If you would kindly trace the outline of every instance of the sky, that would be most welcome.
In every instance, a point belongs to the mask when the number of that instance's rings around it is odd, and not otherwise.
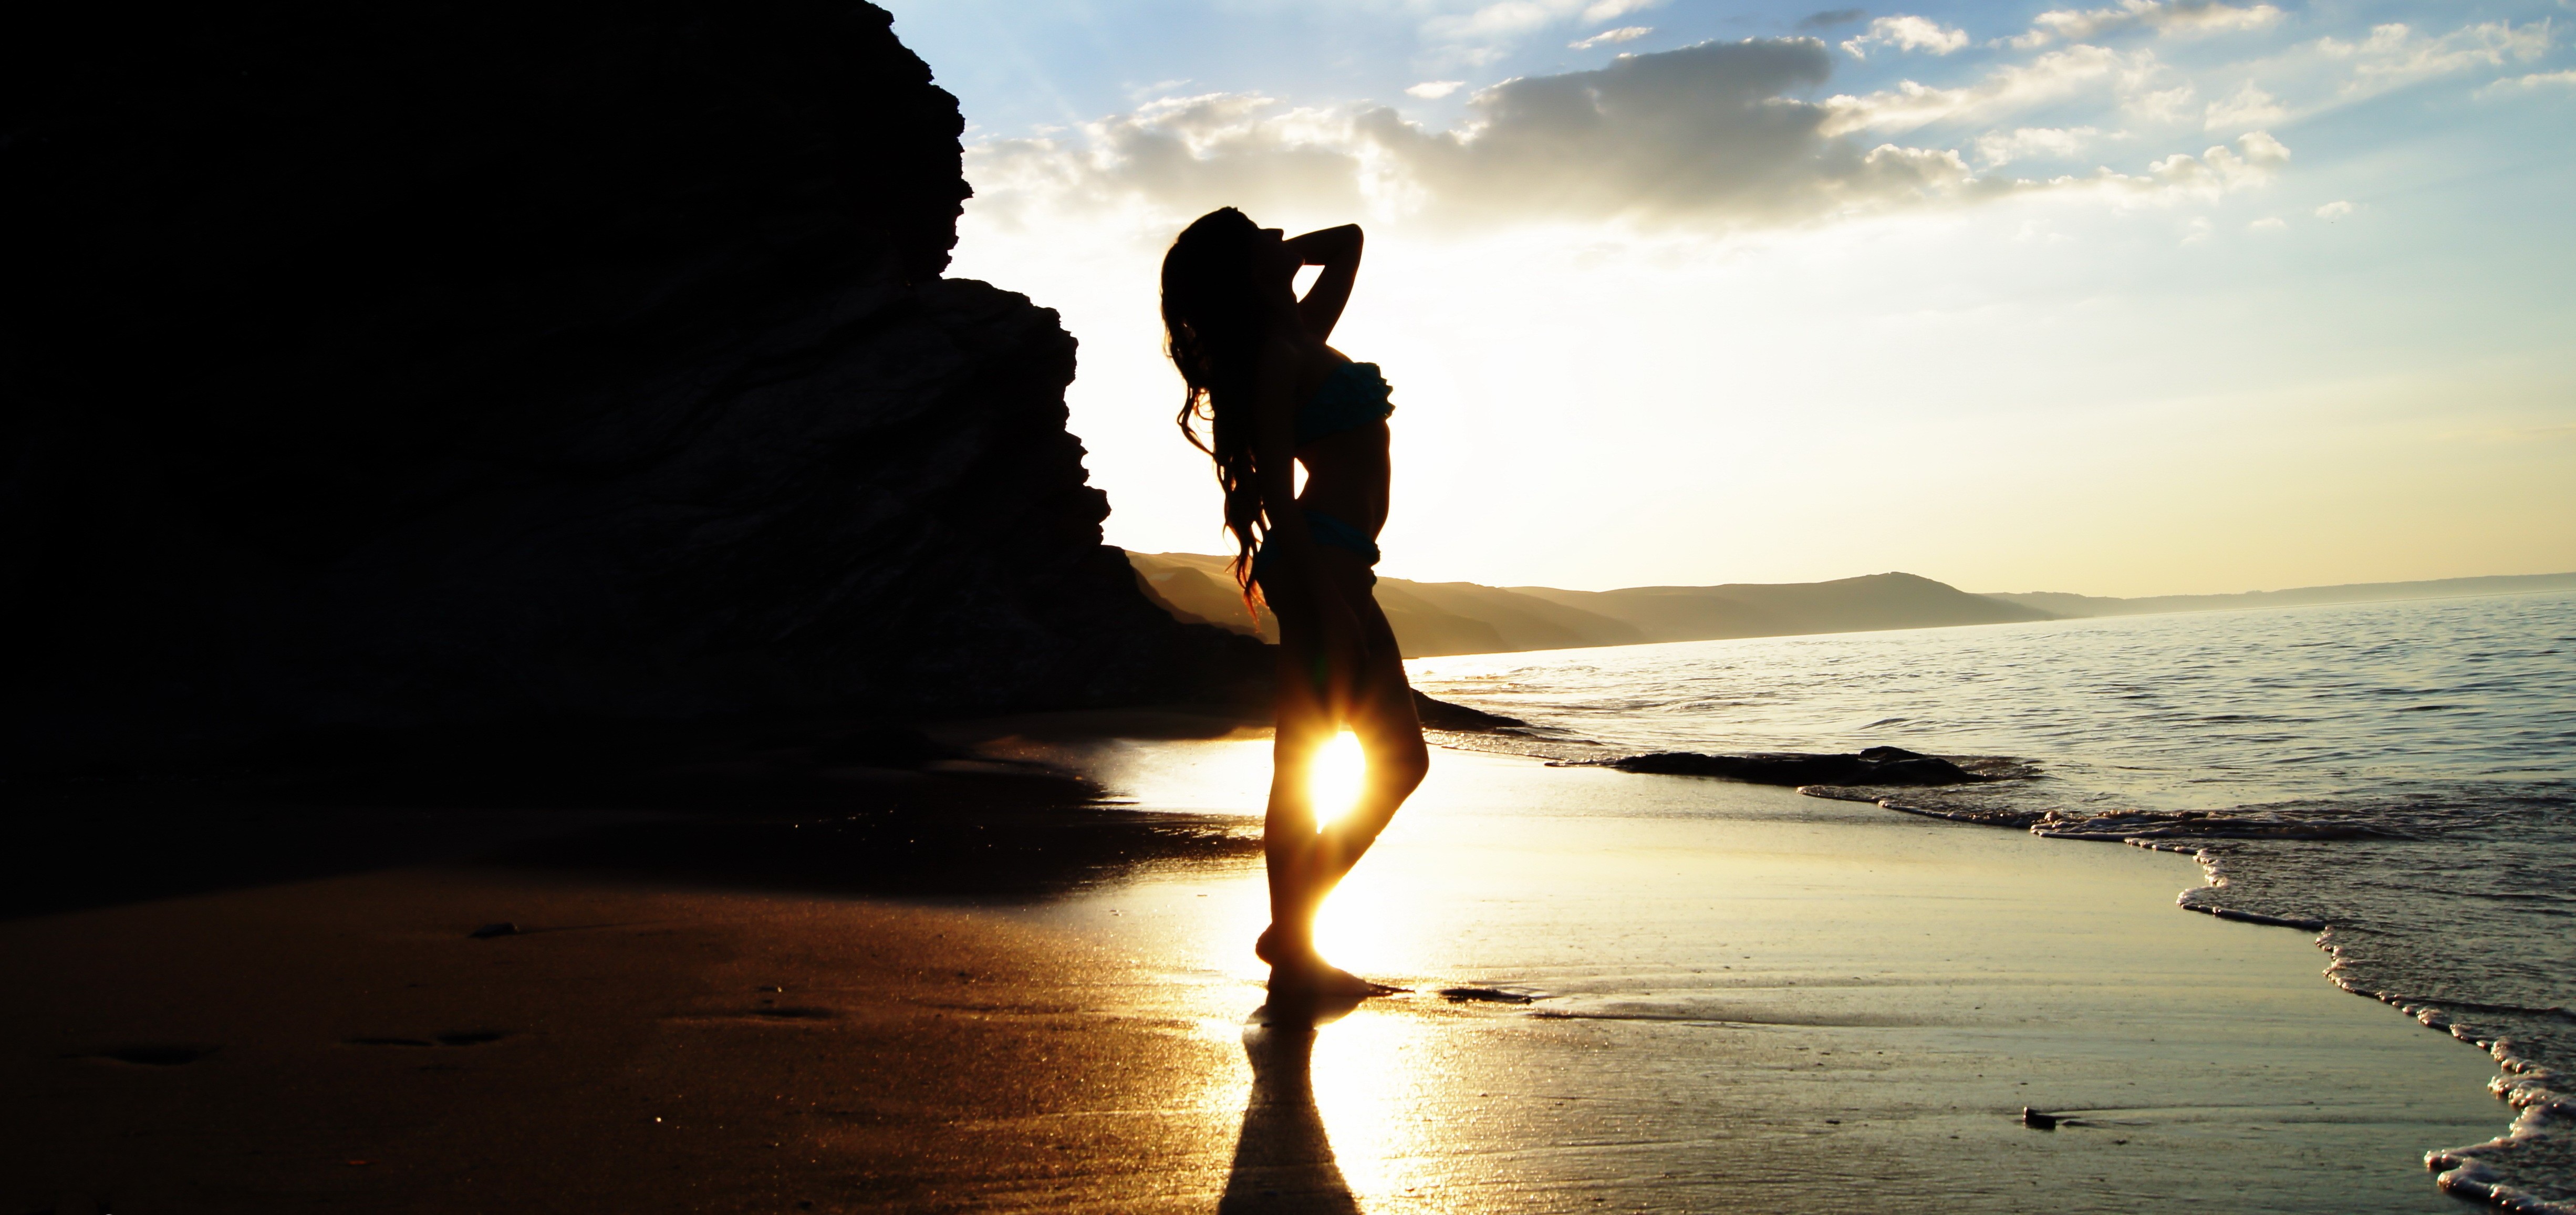
[[[1138,551],[1226,552],[1212,470],[1173,427],[1182,387],[1161,352],[1155,290],[1160,254],[1188,219],[1223,204],[1290,231],[1357,221],[1370,237],[1357,292],[1332,342],[1394,384],[1395,479],[1381,572],[1411,579],[1578,588],[1820,580],[1903,569],[1971,590],[2146,595],[2576,569],[2576,0],[2423,3],[2109,0],[2093,5],[1938,3],[1888,9],[1675,0],[892,0],[896,31],[963,105],[970,185],[952,275],[989,280],[1057,310],[1082,345],[1069,422],[1112,505],[1108,541]]]

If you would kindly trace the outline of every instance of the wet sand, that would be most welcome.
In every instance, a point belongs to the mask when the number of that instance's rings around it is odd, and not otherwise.
[[[1057,736],[1016,745],[1017,753],[1083,760],[1140,815],[1173,813],[1185,846],[1102,847],[1086,882],[936,894],[957,847],[908,866],[902,831],[868,834],[869,870],[901,898],[820,882],[792,824],[716,825],[702,844],[665,838],[659,866],[566,868],[567,857],[635,849],[574,833],[506,865],[446,861],[0,921],[0,1085],[0,1210],[1303,1211],[2467,1210],[2431,1189],[2420,1151],[2485,1138],[2505,1122],[2480,1055],[2328,985],[2306,935],[2183,914],[2171,900],[2198,872],[2178,857],[1914,819],[1769,789],[1440,752],[1431,781],[1332,907],[1324,938],[1347,965],[1418,989],[1308,1031],[1261,1025],[1259,971],[1244,948],[1263,917],[1256,860],[1210,833],[1257,799],[1267,747],[1260,739],[1078,744]],[[695,876],[674,858],[755,828],[765,842]],[[2025,1104],[2066,1117],[2053,1132],[2022,1125]],[[476,940],[470,930],[500,920],[522,931]],[[761,875],[802,855],[793,881]]]

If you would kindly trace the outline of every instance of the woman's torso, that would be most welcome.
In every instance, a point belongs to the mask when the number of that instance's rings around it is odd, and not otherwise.
[[[1373,538],[1382,528],[1386,518],[1390,470],[1388,425],[1382,416],[1346,424],[1336,423],[1331,431],[1300,442],[1294,454],[1308,476],[1297,498],[1301,508],[1325,513],[1361,529]],[[1320,343],[1301,365],[1291,396],[1303,411],[1336,376],[1350,375],[1351,359]]]

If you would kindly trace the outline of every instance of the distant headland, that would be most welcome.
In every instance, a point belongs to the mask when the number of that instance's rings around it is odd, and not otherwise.
[[[2576,588],[2576,573],[2502,576],[2312,587],[2228,594],[2111,598],[2056,592],[1971,593],[1919,575],[1893,572],[1813,583],[1634,587],[1601,592],[1381,578],[1377,593],[1407,658],[1665,642],[2008,623],[2058,619],[2520,593]],[[1275,639],[1275,625],[1265,613],[1256,624],[1235,590],[1223,556],[1131,553],[1127,554],[1146,595],[1178,619]]]

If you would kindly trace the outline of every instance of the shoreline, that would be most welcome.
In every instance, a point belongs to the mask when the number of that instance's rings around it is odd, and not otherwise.
[[[1360,967],[1413,981],[1415,995],[1366,1005],[1301,1044],[1246,1024],[1262,1003],[1243,917],[1260,915],[1258,862],[1246,851],[1148,854],[1056,893],[883,896],[451,862],[0,921],[13,987],[40,994],[2,1019],[13,1089],[47,1095],[12,1119],[8,1176],[52,1178],[40,1192],[0,1191],[30,1209],[261,1209],[283,1196],[334,1197],[376,1209],[558,1209],[567,1195],[626,1209],[930,1210],[1495,1209],[1865,1210],[1933,1200],[1985,1209],[2134,1209],[2140,1199],[2189,1202],[2217,1176],[2305,1200],[2278,1209],[2448,1209],[2406,1158],[2355,1192],[2348,1154],[2465,1110],[2387,1079],[2451,1070],[2406,1026],[2315,1013],[2309,995],[2345,1002],[2253,928],[2168,914],[2172,871],[2129,849],[2074,865],[1978,834],[1764,789],[1665,781],[1445,750],[1423,795],[1337,900],[1327,931]],[[1243,781],[1267,771],[1258,732],[1125,741],[1064,729],[1001,745],[1079,753],[1135,819],[1249,827]],[[182,1064],[100,1058],[123,1048],[212,1047]],[[1892,940],[1899,923],[1967,951],[1945,961]],[[1528,1005],[1437,996],[1466,985],[1542,997]],[[2024,1103],[2066,1118],[2055,1132],[2021,1126]],[[524,931],[477,941],[472,928],[505,919]],[[2339,1064],[2320,1036],[2362,1053]]]

